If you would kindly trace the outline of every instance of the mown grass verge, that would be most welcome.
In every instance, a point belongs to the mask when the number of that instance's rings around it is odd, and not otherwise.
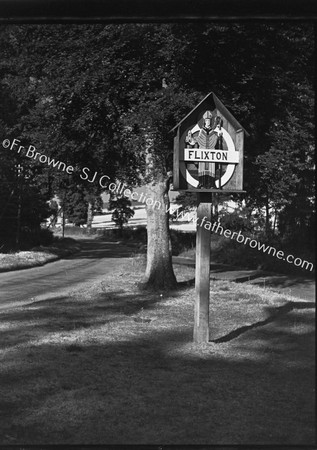
[[[183,283],[178,290],[169,293],[139,291],[137,286],[144,269],[144,256],[140,255],[124,263],[118,262],[111,273],[70,292],[31,301],[23,306],[1,311],[0,341],[1,367],[0,444],[5,445],[110,445],[114,444],[191,445],[251,445],[257,444],[278,445],[312,445],[315,437],[314,404],[314,310],[311,304],[255,286],[219,281],[211,281],[210,324],[210,343],[199,345],[192,343],[194,295],[193,268],[177,266],[175,270],[178,281]]]
[[[72,238],[59,238],[55,237],[53,243],[48,246],[41,246],[35,247],[28,251],[22,251],[11,253],[0,253],[0,272],[5,272],[9,271],[25,269],[38,266],[41,266],[45,264],[70,255],[80,251],[80,244]]]

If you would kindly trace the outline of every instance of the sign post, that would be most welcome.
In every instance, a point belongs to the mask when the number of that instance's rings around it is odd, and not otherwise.
[[[206,193],[199,193],[197,196],[198,203],[197,208],[197,214],[198,220],[196,236],[196,257],[195,280],[195,301],[194,324],[194,342],[201,343],[209,341],[209,308],[210,286],[210,245],[211,235],[210,231],[199,225],[200,224],[205,221],[211,222],[211,210],[212,206],[211,199],[212,194]]]
[[[210,286],[210,250],[212,211],[212,193],[243,193],[243,155],[244,135],[249,135],[246,131],[223,104],[212,91],[184,118],[173,128],[174,140],[173,190],[192,192],[197,192],[197,218],[195,288],[196,293],[194,319],[194,342],[200,343],[209,342],[209,308]]]

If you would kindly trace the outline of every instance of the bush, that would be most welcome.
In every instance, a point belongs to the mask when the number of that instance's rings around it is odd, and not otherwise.
[[[221,215],[220,222],[221,226],[225,229],[228,229],[232,231],[232,232],[236,231],[237,233],[238,231],[245,232],[251,232],[253,229],[253,225],[249,218],[247,217],[241,212],[240,212],[235,211],[231,213],[225,212],[225,213]]]
[[[25,228],[21,230],[19,242],[20,241],[18,249],[16,245],[15,238],[7,239],[1,243],[0,248],[1,253],[8,253],[12,251],[20,250],[25,251],[37,246],[46,246],[51,245],[54,239],[54,236],[51,230],[46,229],[30,230]]]
[[[183,252],[187,250],[195,247],[196,239],[196,233],[194,232],[186,232],[172,229],[170,231],[172,250],[172,254],[176,256]]]
[[[211,237],[211,260],[219,263],[228,264],[248,268],[257,268],[259,264],[257,253],[257,251],[241,243],[239,243],[233,239],[229,239],[224,237],[220,235],[212,234]],[[246,237],[254,237],[249,233],[242,233]]]
[[[115,222],[120,231],[119,235],[123,237],[123,230],[124,224],[128,223],[129,219],[135,215],[134,211],[131,207],[132,204],[130,200],[122,196],[115,196],[111,193],[109,205],[109,211],[113,211],[111,219]]]
[[[140,227],[126,229],[125,231],[131,240],[135,240],[141,243],[146,244],[147,242],[147,230],[145,226],[138,226]]]
[[[259,269],[271,272],[299,275],[311,276],[313,272],[295,266],[277,258],[273,253],[264,253],[256,248],[251,248],[248,244],[239,243],[233,239],[228,239],[219,235],[211,235],[211,260],[216,262],[255,270]],[[267,245],[275,248],[277,253],[280,250],[284,251],[285,255],[291,254],[302,259],[310,262],[314,262],[314,253],[296,249],[296,245],[292,248],[284,244],[283,240],[276,236],[268,238],[262,234],[256,235],[245,232],[243,237],[250,237],[250,239],[255,239],[258,243]]]
[[[54,239],[54,236],[51,230],[47,229],[42,229],[30,231],[26,230],[22,230],[21,235],[21,239],[20,250],[26,250],[36,246],[46,246],[51,245]]]
[[[115,238],[115,239],[119,238],[124,239],[131,241],[136,241],[141,243],[146,244],[147,240],[147,231],[145,226],[142,225],[137,227],[131,228],[132,227],[126,228],[124,229],[122,235],[119,229],[110,229],[100,230],[102,233],[102,237],[110,239]]]
[[[102,235],[102,230],[91,228],[76,226],[66,225],[64,231],[64,236],[82,237],[94,235]],[[62,234],[62,229],[63,228],[59,227],[51,230],[55,233]]]

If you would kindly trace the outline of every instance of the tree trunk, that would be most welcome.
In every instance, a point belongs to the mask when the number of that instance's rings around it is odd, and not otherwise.
[[[87,229],[91,230],[92,226],[93,218],[93,202],[91,201],[88,202],[87,217]]]
[[[169,183],[169,178],[162,176],[158,179],[147,185],[146,207],[147,215],[147,264],[145,276],[146,280],[145,286],[161,290],[173,289],[177,286],[176,278],[173,271],[171,250],[170,248],[169,215],[168,211],[169,205],[169,199],[168,195]]]
[[[19,186],[18,202],[17,219],[16,239],[16,248],[19,249],[20,241],[21,222],[21,209],[22,205],[21,196],[21,187]]]
[[[277,210],[275,207],[274,214],[274,218],[273,227],[272,234],[275,235],[276,226],[277,218]]]
[[[266,213],[265,218],[265,233],[267,237],[270,235],[270,230],[271,232],[270,225],[270,215],[269,200],[267,196],[266,198],[265,209]]]
[[[124,227],[123,226],[123,222],[121,222],[118,227],[119,233],[119,237],[123,237],[123,231]]]
[[[214,215],[213,219],[214,221],[218,221],[219,213],[219,198],[218,194],[212,194],[212,201],[213,217]]]

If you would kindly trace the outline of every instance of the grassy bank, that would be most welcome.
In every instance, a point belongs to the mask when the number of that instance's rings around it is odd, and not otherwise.
[[[23,251],[0,254],[0,272],[24,269],[43,265],[74,253],[80,250],[80,244],[73,239],[69,238],[61,238],[55,237],[52,244],[48,246],[41,246],[35,247],[28,251]]]
[[[211,261],[219,263],[228,264],[239,267],[256,270],[262,270],[290,275],[295,275],[315,278],[315,267],[312,271],[304,268],[298,267],[274,256],[274,252],[272,249],[270,254],[256,248],[251,248],[248,246],[216,234],[211,234]],[[264,245],[275,248],[275,255],[279,250],[283,250],[285,257],[290,254],[294,256],[293,260],[298,257],[313,264],[315,259],[313,247],[309,253],[303,249],[287,248],[277,241],[267,242]],[[193,243],[194,233],[183,233],[183,235],[191,235],[187,237],[188,245],[183,244],[185,237],[178,231],[175,239],[177,244],[175,246],[178,250],[178,255],[186,257],[195,258],[195,246]],[[257,242],[261,245],[264,241],[259,238]],[[251,238],[256,240],[256,237]]]
[[[192,344],[194,292],[193,281],[194,269],[178,265],[175,269],[180,289],[171,293],[138,291],[137,285],[144,270],[145,258],[141,255],[124,264],[120,260],[109,274],[61,297],[35,299],[23,306],[1,311],[1,366],[0,445],[64,444],[87,445],[123,444],[252,445],[256,444],[281,445],[308,445],[314,443],[314,310],[311,304],[255,286],[215,281],[211,283],[210,324],[210,343],[202,345]]]

